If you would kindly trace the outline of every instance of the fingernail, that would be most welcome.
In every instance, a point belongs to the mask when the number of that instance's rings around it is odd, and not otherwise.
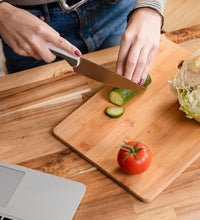
[[[140,81],[140,85],[143,85],[144,83],[144,79],[141,79]]]
[[[78,50],[77,50],[73,53],[77,56],[79,57],[83,54]]]

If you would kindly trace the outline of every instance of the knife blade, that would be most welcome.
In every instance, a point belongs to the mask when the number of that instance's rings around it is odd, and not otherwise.
[[[118,74],[115,72],[95,63],[88,60],[82,57],[76,57],[70,54],[66,51],[53,45],[49,44],[48,47],[51,51],[53,53],[57,56],[58,56],[66,60],[73,68],[76,73],[80,74],[95,80],[106,84],[115,87],[126,89],[139,91],[145,89],[144,87],[128,79],[123,76]]]

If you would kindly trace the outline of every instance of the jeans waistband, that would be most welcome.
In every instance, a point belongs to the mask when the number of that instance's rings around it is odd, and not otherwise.
[[[43,15],[41,19],[47,22],[51,22],[50,21],[49,9],[59,7],[61,7],[64,12],[65,10],[62,6],[58,0],[57,2],[53,2],[44,4],[36,5],[19,5],[15,6],[25,10],[38,10],[38,9],[43,11]],[[66,4],[70,7],[68,8],[72,7],[72,10],[68,11],[70,12],[74,9],[77,8],[72,6],[79,6],[78,3],[84,2],[84,3],[88,0],[66,0]]]
[[[53,8],[58,6],[59,5],[59,1],[55,2],[53,2],[44,4],[32,5],[14,5],[17,7],[24,9],[40,9],[43,5],[47,5],[49,9],[50,8]],[[82,0],[66,0],[66,3],[70,6],[71,6],[81,1]]]
[[[29,10],[33,10],[42,9],[44,5],[47,5],[49,9],[50,8],[54,8],[59,6],[59,3],[58,2],[54,2],[52,3],[37,5],[26,5],[28,6],[24,5],[16,5],[16,7],[18,7],[22,9]]]
[[[66,4],[70,7],[68,8],[72,8],[71,10],[67,11],[62,6],[62,5],[59,0],[57,2],[53,2],[45,4],[35,5],[16,5],[16,7],[18,7],[22,9],[29,10],[41,10],[43,12],[43,16],[41,16],[41,18],[43,21],[50,22],[50,20],[49,9],[53,8],[60,7],[63,11],[70,12],[74,10],[81,5],[87,2],[87,0],[66,0]],[[111,5],[112,5],[118,2],[120,0],[103,0],[106,4]],[[64,1],[65,3],[65,0]]]
[[[14,6],[19,7],[23,9],[41,9],[43,5],[47,5],[49,9],[50,8],[53,8],[58,6],[59,4],[59,0],[58,1],[44,4],[32,5],[16,5]],[[66,3],[70,6],[71,6],[78,3],[82,1],[83,0],[66,0]],[[111,5],[116,3],[120,0],[104,0],[105,3],[109,5]],[[87,0],[86,1],[87,3]]]

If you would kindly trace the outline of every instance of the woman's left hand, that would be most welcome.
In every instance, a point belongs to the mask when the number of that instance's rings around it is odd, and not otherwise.
[[[123,35],[121,40],[117,63],[117,70],[116,68],[117,73],[122,75],[131,80],[142,85],[143,85],[147,77],[150,66],[159,46],[160,40],[160,30],[162,18],[160,14],[156,10],[149,8],[139,8],[134,11],[130,18],[125,32]]]

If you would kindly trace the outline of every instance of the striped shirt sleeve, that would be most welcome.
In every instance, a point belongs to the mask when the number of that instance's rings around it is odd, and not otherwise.
[[[147,7],[154,9],[158,12],[163,16],[164,7],[166,2],[166,0],[135,0],[135,2],[133,10],[140,8]]]

